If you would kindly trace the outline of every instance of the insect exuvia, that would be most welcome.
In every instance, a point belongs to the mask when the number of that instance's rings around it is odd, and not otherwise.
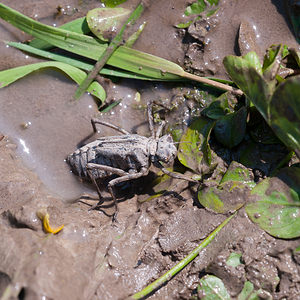
[[[97,180],[110,176],[114,174],[120,176],[111,180],[108,184],[108,189],[114,202],[115,208],[115,212],[113,218],[115,221],[118,211],[117,201],[114,191],[114,186],[119,183],[144,176],[148,174],[151,163],[158,167],[165,173],[174,178],[183,179],[195,182],[195,181],[181,174],[168,171],[162,166],[161,162],[166,163],[172,163],[177,155],[177,150],[172,139],[171,134],[160,136],[164,125],[163,121],[155,133],[154,129],[152,111],[152,107],[149,102],[147,107],[149,126],[152,137],[146,137],[130,133],[119,127],[97,119],[91,119],[94,132],[96,132],[96,124],[104,125],[119,131],[122,135],[103,137],[96,140],[78,149],[67,157],[67,161],[71,167],[72,171],[83,179],[90,179],[96,187],[99,197],[99,203],[95,206],[100,206],[103,202]]]

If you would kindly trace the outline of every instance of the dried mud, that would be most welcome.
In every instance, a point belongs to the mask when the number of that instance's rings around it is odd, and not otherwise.
[[[125,299],[162,275],[192,250],[226,218],[207,211],[197,205],[196,194],[197,186],[176,180],[164,182],[170,192],[146,202],[148,196],[145,187],[150,185],[151,177],[133,183],[133,187],[119,203],[118,223],[112,224],[111,219],[99,210],[89,211],[87,203],[68,201],[89,190],[71,174],[63,159],[76,148],[79,143],[91,134],[90,118],[97,114],[97,106],[91,97],[87,95],[76,104],[70,101],[76,86],[56,71],[43,71],[32,75],[0,91],[0,166],[0,294],[5,299]],[[189,1],[175,0],[152,5],[143,17],[149,22],[135,48],[184,64],[196,72],[226,77],[221,62],[225,55],[247,50],[248,44],[262,54],[264,49],[272,43],[282,42],[298,47],[281,13],[281,1],[223,1],[217,16],[198,24],[187,32],[195,41],[185,44],[183,33],[172,26],[187,19],[182,14]],[[219,233],[217,237],[193,262],[153,295],[149,299],[190,299],[191,295],[195,295],[199,279],[206,272],[222,278],[233,299],[239,294],[246,280],[265,290],[262,299],[300,299],[300,257],[292,252],[299,244],[299,239],[288,241],[273,238],[253,224],[241,209],[236,217]],[[172,85],[165,86],[155,83],[146,85],[125,80],[117,84],[109,84],[109,100],[123,98],[122,105],[101,117],[128,130],[148,135],[144,111],[132,108],[141,105],[134,102],[137,90],[141,93],[143,100],[170,99],[179,91]],[[43,22],[60,24],[83,15],[87,10],[99,5],[99,1],[82,1],[79,12],[71,10],[79,3],[62,1],[39,2],[27,0],[22,2],[16,1],[3,1],[3,3]],[[5,69],[38,60],[11,48],[7,48],[1,43],[0,69]],[[50,223],[54,227],[64,224],[64,229],[56,235],[46,235],[36,214],[39,209],[46,209],[50,216]],[[0,35],[2,40],[25,40],[26,36],[1,21]],[[274,160],[267,160],[263,156],[250,167],[261,169],[268,175]],[[236,267],[229,266],[226,262],[231,252],[241,253],[241,264]],[[53,18],[57,5],[68,6],[68,15]],[[253,27],[248,24],[256,25],[261,38],[253,38]],[[201,29],[209,22],[211,29],[208,33]],[[127,1],[125,5],[132,8],[136,1]],[[237,39],[240,24],[240,51]],[[21,124],[32,123],[26,130]],[[184,110],[177,117],[187,116]],[[102,135],[109,135],[110,131],[102,131]],[[261,149],[256,149],[257,153],[262,153]]]

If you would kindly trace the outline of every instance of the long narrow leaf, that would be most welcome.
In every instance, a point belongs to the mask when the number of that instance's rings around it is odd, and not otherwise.
[[[93,65],[85,62],[58,54],[53,53],[48,51],[41,50],[19,42],[6,42],[7,45],[11,46],[16,48],[38,56],[57,61],[63,62],[86,71],[90,71],[93,67]],[[136,74],[128,71],[119,69],[115,69],[103,68],[100,72],[100,74],[105,75],[133,79],[146,80],[171,81],[171,79],[163,78],[159,78],[157,79],[146,76],[140,74]],[[221,83],[232,85],[233,83],[232,81],[221,79],[204,77]],[[188,79],[182,78],[178,78],[172,80],[174,81],[185,81]]]
[[[105,50],[107,45],[102,44],[92,37],[45,25],[34,20],[0,3],[0,17],[14,26],[25,32],[49,43],[55,46],[76,54],[96,60],[100,57]],[[121,45],[108,62],[108,64],[116,67],[157,79],[179,79],[184,72],[182,68],[178,65],[161,58],[122,46]]]
[[[67,57],[63,55],[57,54],[47,51],[41,50],[19,42],[6,42],[7,45],[11,46],[16,48],[38,56],[57,61],[65,63],[81,69],[87,71],[91,71],[94,65],[73,58]],[[125,70],[121,70],[104,68],[100,72],[100,74],[105,75],[125,78],[145,80],[155,80],[149,77],[137,74],[132,73]]]
[[[90,32],[90,30],[86,20],[86,17],[81,17],[83,18],[78,18],[72,21],[66,23],[58,27],[62,29],[74,32],[81,34],[86,34]],[[54,47],[50,44],[42,40],[36,38],[29,42],[29,45],[36,48],[45,50]]]
[[[143,299],[148,295],[153,292],[161,286],[167,282],[187,265],[194,259],[197,257],[201,250],[203,250],[206,246],[210,244],[221,230],[236,214],[236,211],[235,213],[226,219],[205,239],[190,253],[188,255],[172,268],[158,279],[146,287],[141,291],[131,296],[131,299]]]
[[[107,45],[102,44],[92,37],[75,33],[65,30],[45,25],[27,17],[16,11],[0,3],[0,17],[25,32],[50,43],[55,46],[77,54],[83,56],[96,60],[101,56]],[[114,53],[107,63],[109,65],[152,78],[156,80],[179,80],[183,77],[188,79],[193,80],[216,87],[216,88],[234,92],[241,95],[242,91],[233,88],[227,85],[205,78],[187,73],[178,65],[165,59],[123,46],[120,46]]]
[[[6,70],[0,72],[0,88],[7,86],[12,83],[21,78],[33,72],[41,69],[50,67],[59,69],[64,72],[79,85],[86,77],[86,73],[83,71],[70,65],[59,62],[43,62],[41,63],[37,63],[18,67]],[[93,82],[88,88],[88,92],[89,92],[101,100],[102,102],[105,101],[106,95],[105,91],[101,85],[97,82]]]

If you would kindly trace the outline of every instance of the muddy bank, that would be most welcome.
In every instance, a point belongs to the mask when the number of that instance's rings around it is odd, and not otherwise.
[[[36,73],[0,91],[1,102],[0,113],[0,218],[1,241],[0,246],[0,296],[15,299],[125,299],[162,275],[193,249],[224,220],[225,216],[205,211],[198,202],[196,195],[198,186],[177,180],[170,180],[164,185],[172,192],[145,202],[149,195],[145,187],[150,185],[151,177],[143,178],[127,189],[125,197],[120,197],[118,223],[114,224],[101,210],[88,211],[94,201],[73,202],[65,200],[75,199],[83,192],[91,190],[70,173],[65,161],[66,155],[74,151],[81,142],[91,135],[90,118],[98,114],[98,104],[87,94],[77,103],[71,100],[76,86],[58,72],[51,70]],[[189,1],[174,0],[152,5],[143,17],[149,23],[135,47],[139,49],[185,65],[193,71],[207,75],[226,76],[221,63],[224,55],[241,53],[242,45],[249,45],[261,54],[269,44],[281,42],[298,47],[282,14],[281,1],[264,1],[263,7],[260,1],[222,1],[218,14],[186,31],[175,29],[173,25],[188,20],[182,14]],[[242,209],[238,215],[196,259],[150,299],[190,299],[191,295],[196,295],[200,277],[206,272],[221,277],[233,298],[238,295],[247,280],[263,290],[261,297],[266,299],[272,295],[273,299],[297,299],[300,290],[299,255],[293,251],[299,244],[299,239],[288,241],[273,238],[253,224]],[[185,99],[180,88],[159,83],[145,84],[125,80],[108,85],[109,101],[123,99],[120,105],[100,118],[143,135],[149,135],[144,109],[146,100],[158,100],[168,105],[184,102],[185,107],[171,117],[188,123],[190,115],[198,109]],[[45,23],[58,25],[84,15],[87,10],[99,5],[98,1],[67,2],[59,1],[38,3],[27,0],[21,3],[17,1],[3,1],[8,5]],[[38,60],[0,43],[0,69],[18,66]],[[269,174],[275,155],[268,160],[271,147],[254,150],[257,161],[253,159],[251,169],[258,168]],[[56,235],[48,235],[43,232],[41,222],[35,214],[41,209],[46,209],[50,216],[50,223],[54,227],[64,224],[64,229]],[[24,40],[28,37],[1,21],[0,35],[3,40]],[[240,254],[240,263],[235,267],[227,263],[231,253]],[[59,4],[68,9],[67,15],[58,16],[56,8]],[[210,29],[202,34],[198,34],[208,23]],[[128,1],[124,6],[133,7],[136,1]],[[110,135],[112,131],[104,129],[100,135]],[[238,48],[239,29],[241,24],[240,43]],[[111,206],[104,210],[111,213]],[[223,159],[222,167],[228,163]],[[137,91],[141,94],[140,103]],[[185,38],[191,38],[187,44]]]
[[[14,298],[31,299],[40,299],[44,297],[55,299],[124,299],[161,275],[198,245],[225,217],[194,207],[191,193],[184,182],[172,182],[171,185],[179,196],[167,195],[138,206],[137,196],[120,203],[119,223],[112,225],[111,220],[98,211],[88,211],[86,204],[80,203],[65,205],[62,201],[47,194],[36,175],[24,168],[14,153],[14,146],[6,137],[1,142],[0,205],[1,209],[0,226],[2,240],[0,248],[1,266],[0,291]],[[299,240],[286,241],[273,238],[251,223],[242,210],[239,214],[193,262],[151,298],[156,299],[189,299],[199,282],[199,274],[206,271],[222,278],[233,297],[240,292],[246,279],[253,282],[257,288],[262,288],[276,299],[297,299],[299,291],[299,267],[297,255],[291,250],[298,246]],[[36,212],[43,207],[50,215],[50,223],[54,227],[65,223],[63,231],[56,235],[46,235],[42,230],[41,222],[36,216]],[[226,262],[231,253],[241,253],[241,263],[237,267],[229,266]]]

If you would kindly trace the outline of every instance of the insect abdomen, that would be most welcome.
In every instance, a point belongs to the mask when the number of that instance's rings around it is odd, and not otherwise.
[[[67,161],[71,167],[71,168],[74,173],[82,178],[89,178],[87,171],[87,163],[93,163],[98,165],[102,165],[109,166],[115,168],[120,169],[127,172],[137,172],[143,167],[149,167],[149,159],[147,154],[143,147],[133,148],[126,147],[127,145],[120,146],[116,147],[112,147],[102,146],[93,142],[77,150],[73,153],[67,157]],[[112,175],[112,173],[99,169],[93,168],[92,172],[94,178],[103,178]]]

